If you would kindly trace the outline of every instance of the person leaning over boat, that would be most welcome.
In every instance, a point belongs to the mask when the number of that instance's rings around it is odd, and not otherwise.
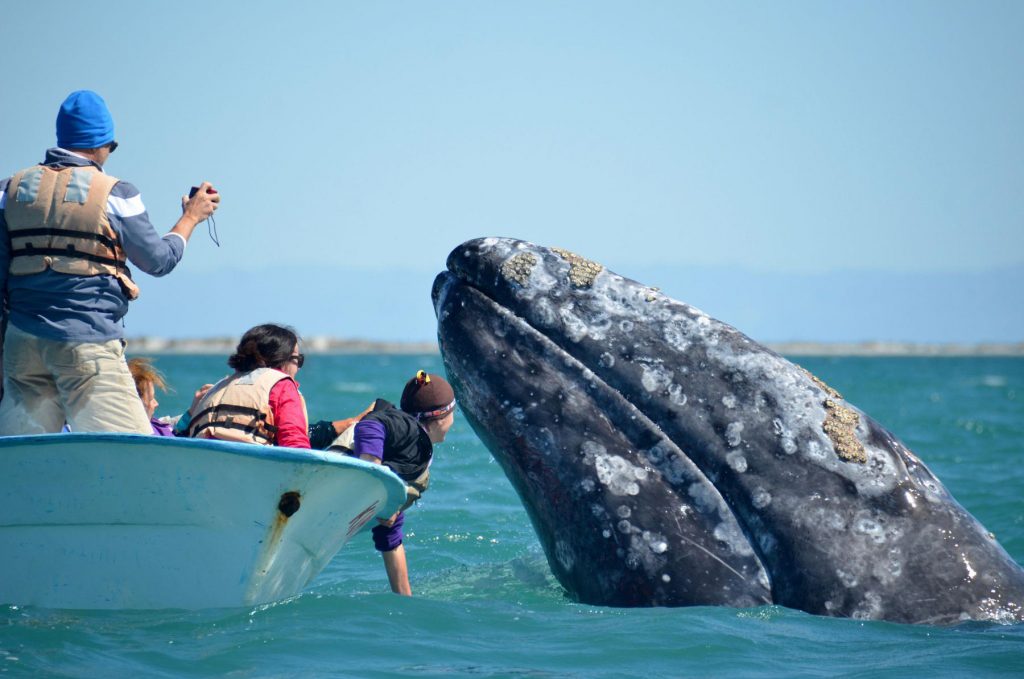
[[[295,377],[304,362],[304,355],[299,352],[299,338],[291,328],[274,324],[263,324],[250,329],[242,337],[228,364],[236,372],[216,383],[190,410],[185,422],[179,422],[178,429],[187,432],[186,436],[298,448],[310,448],[306,407]]]
[[[339,443],[339,448],[362,459],[387,466],[408,484],[409,499],[404,506],[387,521],[382,520],[371,530],[376,550],[381,551],[392,592],[411,596],[403,532],[405,512],[427,488],[434,444],[443,442],[454,420],[455,399],[453,389],[443,377],[421,371],[406,383],[398,408],[381,398],[376,401],[372,411],[355,424],[351,446]]]
[[[128,271],[128,260],[146,273],[161,277],[175,268],[196,225],[216,211],[220,196],[201,190],[191,200],[182,199],[183,214],[168,234],[161,237],[152,226],[137,188],[103,172],[104,165],[117,146],[112,118],[103,99],[94,92],[83,90],[71,93],[60,106],[56,122],[57,147],[47,150],[44,161],[0,181],[0,287],[4,295],[6,333],[3,342],[3,395],[0,404],[0,435],[59,432],[66,421],[77,432],[115,431],[149,433],[151,429],[125,361],[122,319],[139,292]]]

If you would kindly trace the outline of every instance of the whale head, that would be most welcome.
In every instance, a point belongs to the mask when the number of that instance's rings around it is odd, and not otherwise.
[[[700,310],[566,250],[506,238],[484,238],[463,243],[452,252],[432,288],[441,353],[463,413],[508,476],[528,512],[552,570],[572,598],[586,603],[623,606],[754,605],[774,603],[818,614],[911,622],[946,623],[964,619],[1020,621],[1024,604],[1024,572],[901,441],[812,374]]]

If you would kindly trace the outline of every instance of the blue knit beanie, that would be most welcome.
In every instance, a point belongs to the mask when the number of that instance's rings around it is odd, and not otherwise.
[[[112,117],[103,99],[93,91],[80,90],[71,93],[63,102],[57,115],[56,124],[57,146],[67,149],[90,149],[102,147],[114,140],[114,126]]]

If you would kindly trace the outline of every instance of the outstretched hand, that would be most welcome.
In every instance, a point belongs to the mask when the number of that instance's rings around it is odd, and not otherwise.
[[[362,419],[373,410],[374,403],[372,403],[361,412],[358,415],[340,420],[333,421],[332,425],[334,428],[336,436],[339,436],[350,427]]]

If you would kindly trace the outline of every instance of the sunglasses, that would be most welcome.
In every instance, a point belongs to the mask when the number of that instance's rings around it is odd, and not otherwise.
[[[110,153],[113,153],[117,149],[119,145],[117,141],[113,141],[106,145],[108,148]]]
[[[302,368],[304,364],[304,354],[300,353],[292,356],[288,360],[295,362],[298,368]]]

